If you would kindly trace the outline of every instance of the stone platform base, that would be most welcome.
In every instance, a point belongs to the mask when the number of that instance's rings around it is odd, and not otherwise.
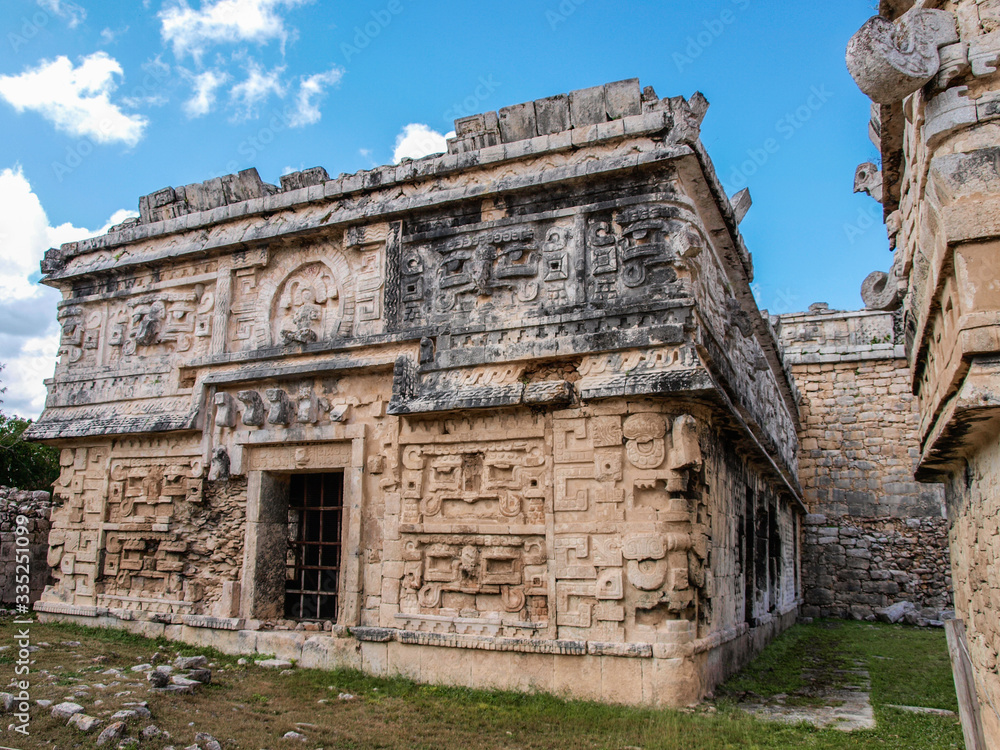
[[[551,641],[447,635],[373,627],[338,628],[335,633],[245,629],[245,621],[185,616],[181,623],[137,619],[124,612],[40,603],[35,610],[40,622],[66,621],[89,627],[122,629],[150,638],[162,637],[235,655],[268,655],[295,662],[298,667],[320,669],[352,668],[377,676],[401,676],[418,682],[475,688],[551,693],[566,698],[622,704],[673,707],[695,704],[727,677],[742,668],[768,641],[795,622],[796,608],[750,630],[745,626],[682,645],[608,643],[562,640]]]

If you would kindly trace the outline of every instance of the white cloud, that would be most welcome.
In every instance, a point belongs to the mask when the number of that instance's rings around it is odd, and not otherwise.
[[[318,102],[325,94],[327,87],[336,85],[343,78],[344,70],[334,65],[329,71],[306,76],[301,79],[299,88],[296,98],[296,109],[290,120],[290,127],[301,127],[314,124],[320,121],[321,115]]]
[[[194,84],[194,95],[184,103],[184,110],[189,118],[195,118],[203,116],[210,112],[216,100],[216,90],[230,80],[230,76],[225,71],[207,70],[201,73],[192,76]]]
[[[309,0],[205,0],[197,10],[191,8],[186,0],[176,0],[172,5],[161,10],[158,16],[161,22],[161,35],[164,42],[171,44],[175,55],[180,58],[189,53],[198,60],[208,46],[221,43],[250,42],[262,44],[277,38],[284,45],[290,34],[280,13],[281,9],[290,9],[312,1]]]
[[[396,138],[393,160],[397,164],[404,158],[416,159],[436,153],[442,153],[447,151],[447,139],[455,136],[454,132],[442,134],[421,123],[411,123],[406,125]]]
[[[66,2],[62,0],[37,0],[38,5],[53,15],[66,19],[69,27],[74,28],[80,24],[85,19],[87,14],[85,9],[70,0]]]
[[[283,66],[275,68],[270,71],[264,71],[255,61],[250,60],[247,65],[247,79],[233,86],[230,92],[230,103],[234,106],[236,111],[233,119],[239,121],[253,118],[257,116],[257,106],[273,94],[282,97],[285,93],[285,87],[281,80],[281,76],[285,70]]]
[[[51,226],[41,203],[19,166],[0,170],[0,204],[6,208],[0,215],[0,363],[7,365],[0,375],[0,380],[7,390],[2,396],[4,412],[35,418],[44,404],[45,392],[43,379],[52,376],[58,347],[59,331],[55,316],[59,292],[37,283],[39,262],[47,248],[103,233],[113,225],[137,214],[133,211],[118,210],[105,226],[95,231],[65,223],[57,226]]]
[[[50,307],[52,320],[47,328],[41,331],[40,335],[23,338],[16,356],[0,355],[0,361],[6,366],[0,374],[0,380],[7,391],[0,396],[0,409],[5,413],[35,419],[44,407],[46,392],[43,380],[52,377],[57,359],[60,336],[59,326],[55,321],[55,305],[58,295],[53,291]]]
[[[8,101],[19,113],[25,110],[36,111],[55,125],[56,129],[74,136],[91,138],[98,143],[120,142],[134,146],[142,137],[149,120],[139,115],[126,114],[109,98],[117,87],[115,77],[124,74],[121,65],[104,52],[97,52],[81,59],[80,65],[76,66],[65,56],[42,62],[35,68],[14,76],[0,76],[0,96]]]
[[[106,27],[100,31],[101,42],[105,44],[110,44],[116,40],[121,35],[127,32],[129,28],[127,25],[122,28],[114,30],[109,27]]]

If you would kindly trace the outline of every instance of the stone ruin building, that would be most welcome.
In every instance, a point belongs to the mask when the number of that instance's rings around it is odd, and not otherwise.
[[[695,702],[795,619],[801,599],[799,542],[804,510],[796,473],[797,389],[783,367],[777,338],[751,297],[752,261],[738,229],[750,196],[726,197],[698,135],[708,105],[703,97],[661,99],[631,79],[458,120],[447,154],[330,179],[321,167],[283,176],[279,187],[263,183],[254,170],[142,196],[139,217],[100,237],[52,249],[43,260],[44,282],[62,291],[60,358],[43,413],[30,435],[62,448],[49,560],[57,578],[35,607],[41,616],[131,629],[234,651],[274,653],[310,666],[347,666],[463,685],[546,690],[584,698],[667,705]]]
[[[932,622],[952,605],[947,538],[966,544],[962,525],[944,519],[942,487],[913,481],[928,429],[911,318],[898,311],[905,276],[872,274],[862,292],[869,310],[768,316],[758,310],[749,289],[754,269],[738,227],[750,204],[748,192],[726,197],[698,135],[708,104],[702,97],[661,99],[632,79],[459,120],[447,154],[331,179],[321,167],[284,176],[279,187],[262,183],[255,170],[143,196],[138,217],[103,236],[48,252],[45,282],[63,291],[61,353],[45,411],[30,434],[63,449],[50,554],[56,580],[36,606],[40,616],[124,628],[239,652],[273,653],[310,667],[350,666],[432,682],[549,691],[583,698],[663,705],[689,704],[706,694],[799,615],[871,618],[878,609],[905,599]],[[883,199],[877,166],[858,172],[858,187]]]
[[[881,0],[880,15],[868,21],[848,45],[848,67],[862,91],[872,99],[870,133],[881,154],[881,167],[868,163],[858,168],[858,185],[882,204],[894,261],[889,274],[873,274],[864,283],[871,306],[898,312],[911,373],[910,388],[919,405],[917,479],[945,483],[956,613],[965,625],[983,732],[978,746],[1000,747],[1000,399],[1000,134],[1000,1],[996,0]]]

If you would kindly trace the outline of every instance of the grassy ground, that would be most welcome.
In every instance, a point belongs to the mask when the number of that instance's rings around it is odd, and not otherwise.
[[[691,711],[656,711],[559,700],[555,697],[424,686],[400,679],[377,679],[346,671],[297,670],[285,675],[253,666],[238,666],[234,657],[163,641],[152,641],[115,631],[98,631],[63,625],[32,625],[32,642],[51,644],[36,651],[30,677],[32,699],[76,700],[92,715],[104,719],[130,701],[148,701],[153,717],[130,726],[131,737],[151,722],[170,735],[142,741],[140,748],[188,747],[198,731],[214,735],[226,750],[368,748],[489,749],[496,748],[607,748],[611,749],[788,748],[962,748],[961,732],[956,719],[908,714],[884,707],[891,703],[955,709],[955,699],[943,632],[855,623],[819,623],[796,627],[774,643],[753,665],[720,689],[718,700]],[[846,658],[866,662],[872,677],[872,695],[879,726],[876,730],[851,733],[765,723],[748,716],[737,708],[741,696],[809,691],[801,676],[803,667],[822,671]],[[215,664],[212,684],[193,696],[150,694],[143,675],[128,671],[158,651],[168,656],[206,654]],[[0,744],[18,748],[90,748],[96,746],[96,732],[85,735],[37,707],[32,713],[29,739],[0,730]],[[0,654],[0,685],[13,676],[13,649]],[[12,644],[14,627],[0,622],[0,645]],[[296,729],[308,737],[306,742],[281,739],[285,732]],[[100,674],[112,666],[123,670],[122,677]],[[356,696],[352,701],[337,698],[341,692]]]

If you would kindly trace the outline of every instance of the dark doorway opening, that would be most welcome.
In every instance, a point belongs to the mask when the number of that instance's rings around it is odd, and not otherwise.
[[[753,487],[745,485],[745,500],[743,518],[742,541],[740,548],[742,555],[742,570],[744,578],[744,621],[752,627],[755,623],[753,613],[755,597],[757,567],[755,563],[758,555],[756,540],[756,501]]]
[[[288,549],[286,566],[285,615],[288,619],[337,621],[341,566],[343,514],[343,473],[328,473],[324,474],[295,474],[290,477],[288,514]]]

